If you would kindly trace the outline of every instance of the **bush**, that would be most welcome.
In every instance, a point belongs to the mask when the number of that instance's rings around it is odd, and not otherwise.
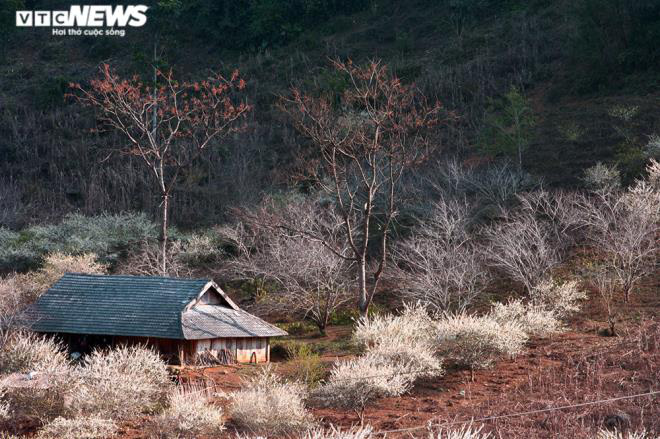
[[[442,367],[442,361],[437,357],[434,346],[427,342],[410,343],[401,339],[393,338],[390,343],[384,343],[373,347],[368,350],[368,355],[379,360],[385,364],[390,364],[402,369],[405,373],[410,375],[411,380],[414,381],[418,378],[427,377],[427,378],[440,376],[444,373]]]
[[[261,432],[276,435],[290,434],[306,430],[312,426],[312,418],[305,407],[303,401],[306,396],[304,386],[297,383],[285,382],[274,373],[273,369],[269,366],[262,369],[257,376],[247,379],[242,389],[233,394],[230,409],[232,419],[238,426],[257,433]]]
[[[377,346],[390,343],[394,340],[400,340],[406,343],[431,343],[433,338],[431,329],[433,325],[431,318],[423,307],[419,305],[406,305],[401,315],[396,316],[391,314],[377,315],[365,318],[361,318],[356,325],[353,337],[358,344],[366,348]]]
[[[363,427],[354,427],[348,430],[343,431],[339,428],[332,426],[325,429],[317,429],[307,432],[301,439],[369,439],[373,436],[371,427],[367,425]]]
[[[16,233],[1,232],[0,238],[0,269],[10,269],[14,270],[38,267],[43,261],[45,254],[56,253],[76,254],[95,253],[103,262],[115,262],[119,256],[120,252],[125,250],[133,243],[148,239],[155,239],[158,235],[156,225],[149,221],[144,214],[133,214],[126,213],[115,215],[104,215],[93,217],[87,217],[77,214],[68,215],[58,224],[33,226]]]
[[[64,346],[59,342],[49,337],[37,335],[29,332],[18,332],[11,335],[8,340],[0,350],[0,372],[5,374],[10,373],[27,373],[32,371],[53,373],[64,372],[69,368],[69,364]]]
[[[441,430],[434,434],[429,434],[429,439],[488,439],[493,437],[490,433],[481,433],[482,427],[473,430],[472,426],[465,426],[458,430]]]
[[[514,357],[521,351],[527,339],[525,332],[518,322],[509,322],[502,324],[487,316],[480,317],[462,313],[460,314],[447,314],[436,323],[436,329],[438,348],[441,356],[452,360],[459,365],[472,369],[490,367],[499,357]]]
[[[616,430],[612,431],[604,430],[601,429],[597,434],[596,439],[652,439],[652,436],[647,435],[646,431],[634,432],[629,432],[625,434]]]
[[[587,187],[593,190],[598,191],[611,192],[620,189],[621,185],[621,176],[619,171],[615,165],[609,166],[599,162],[597,164],[586,169],[583,179]]]
[[[90,415],[120,420],[155,411],[164,404],[170,387],[170,383],[165,364],[155,351],[137,346],[122,346],[108,351],[96,350],[85,358],[82,365],[76,369],[75,375],[79,382],[71,395],[70,406],[71,412],[77,415]]]
[[[309,387],[315,387],[325,375],[325,369],[321,361],[319,354],[312,349],[308,344],[292,343],[286,346],[286,351],[290,364],[294,370],[293,377],[294,380],[305,383]]]
[[[195,438],[201,435],[215,435],[224,429],[223,413],[221,409],[209,404],[209,396],[204,389],[197,388],[185,389],[179,387],[170,393],[167,409],[154,420],[159,438],[182,438],[186,437]]]
[[[59,417],[44,426],[37,436],[38,438],[49,439],[63,438],[72,439],[103,439],[116,436],[118,428],[115,422],[112,420],[97,418],[80,418],[68,419]]]
[[[387,396],[399,396],[410,390],[415,379],[415,375],[407,373],[406,365],[384,362],[380,357],[369,353],[356,359],[342,362],[335,365],[326,384],[320,387],[314,392],[313,399],[318,405],[354,410],[361,418],[367,404],[374,399]]]
[[[578,281],[558,282],[551,279],[546,281],[542,282],[532,289],[531,294],[532,302],[552,312],[559,318],[565,318],[579,311],[580,307],[579,301],[586,299],[588,295],[583,291],[578,289]]]
[[[513,300],[506,303],[496,303],[490,311],[489,316],[500,324],[505,324],[509,322],[515,322],[519,324],[524,332],[531,336],[546,336],[561,331],[561,323],[553,311],[546,309],[542,306],[524,303],[520,300]]]

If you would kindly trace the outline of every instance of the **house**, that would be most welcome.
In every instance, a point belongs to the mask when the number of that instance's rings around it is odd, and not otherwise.
[[[67,273],[39,298],[30,310],[31,329],[36,332],[58,334],[76,351],[85,351],[94,347],[128,343],[140,343],[155,347],[169,360],[184,364],[194,363],[201,356],[215,355],[227,362],[268,362],[270,358],[270,338],[287,335],[284,331],[241,309],[210,279],[189,279],[143,276],[107,275],[95,275]]]

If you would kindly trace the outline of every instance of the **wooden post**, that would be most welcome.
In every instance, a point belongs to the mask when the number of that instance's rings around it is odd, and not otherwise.
[[[181,366],[185,366],[185,359],[184,354],[185,342],[180,342],[179,345],[179,358],[180,364]]]

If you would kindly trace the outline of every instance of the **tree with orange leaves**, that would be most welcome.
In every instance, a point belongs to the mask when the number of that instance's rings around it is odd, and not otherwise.
[[[339,215],[348,250],[336,248],[311,230],[297,230],[296,232],[325,243],[337,256],[351,260],[357,268],[358,295],[357,302],[360,313],[365,316],[371,303],[388,260],[388,237],[400,206],[400,180],[406,172],[425,160],[438,144],[432,138],[433,128],[448,121],[453,115],[444,111],[439,102],[431,102],[413,85],[405,85],[381,63],[374,61],[360,67],[350,62],[333,61],[333,66],[345,79],[347,85],[338,102],[330,97],[317,94],[307,94],[294,87],[290,96],[281,98],[280,106],[291,118],[298,131],[311,140],[313,147],[304,169],[324,191],[331,195]]]
[[[181,174],[221,139],[231,133],[244,128],[244,119],[251,106],[239,97],[245,86],[245,82],[235,70],[229,78],[218,74],[200,82],[180,82],[174,79],[171,71],[167,73],[157,71],[153,87],[146,85],[136,76],[129,79],[121,79],[106,63],[100,67],[100,77],[90,81],[89,87],[84,87],[79,84],[70,84],[75,99],[98,110],[98,116],[102,125],[117,130],[127,140],[127,144],[119,149],[120,153],[141,158],[155,179],[162,199],[161,233],[162,275],[167,273],[168,210],[172,192]]]

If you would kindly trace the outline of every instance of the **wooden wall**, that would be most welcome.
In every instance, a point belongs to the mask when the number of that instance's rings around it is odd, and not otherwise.
[[[207,350],[214,350],[218,351],[222,349],[226,349],[230,351],[238,363],[261,363],[270,361],[270,347],[268,338],[255,338],[222,338],[191,341],[196,344],[194,352],[198,353]]]

